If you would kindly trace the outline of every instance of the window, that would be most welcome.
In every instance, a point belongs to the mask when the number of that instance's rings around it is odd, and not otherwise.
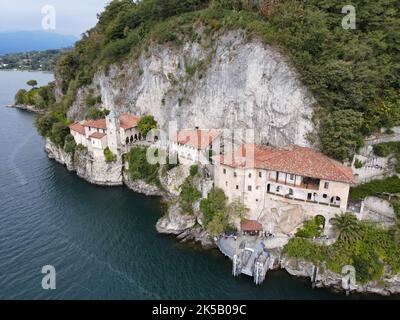
[[[256,190],[259,190],[261,188],[258,186],[256,186]]]
[[[223,169],[223,174],[226,174],[226,169]]]
[[[325,182],[324,188],[327,189],[329,189],[329,183],[327,182]]]
[[[252,186],[248,186],[248,191],[251,192],[252,190]]]
[[[236,185],[236,190],[239,190],[239,185]]]
[[[252,176],[252,174],[250,172],[248,176],[250,179]]]
[[[237,178],[237,174],[238,173],[234,172],[234,177]]]
[[[293,181],[295,177],[292,173],[290,176],[290,180],[292,180]]]
[[[289,195],[293,196],[294,193],[293,189],[289,189]]]
[[[280,186],[277,186],[276,188],[276,192],[280,192]]]
[[[259,199],[256,199],[256,202],[259,202]]]
[[[325,199],[329,198],[328,197],[327,194],[324,194],[323,197]]]
[[[259,178],[262,178],[262,172],[259,172]]]

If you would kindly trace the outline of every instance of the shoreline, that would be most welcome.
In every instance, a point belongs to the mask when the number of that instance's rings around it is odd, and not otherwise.
[[[10,104],[12,105],[7,105],[4,107],[9,108],[17,109],[32,113],[39,114],[45,114],[45,110],[39,110],[34,107],[36,106],[24,105],[14,105]]]

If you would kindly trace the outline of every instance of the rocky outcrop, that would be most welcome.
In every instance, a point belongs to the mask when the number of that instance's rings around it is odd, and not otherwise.
[[[119,158],[116,162],[108,163],[103,159],[93,159],[85,150],[82,152],[76,152],[74,159],[75,170],[78,176],[93,184],[107,186],[118,186],[123,185],[123,178],[122,173],[123,167],[122,162]]]
[[[256,39],[248,40],[243,31],[231,31],[223,34],[215,35],[208,43],[186,42],[181,47],[153,44],[136,60],[129,60],[112,65],[105,71],[99,71],[95,76],[91,88],[95,96],[100,95],[103,103],[109,109],[137,114],[153,114],[163,130],[167,130],[170,121],[178,121],[178,126],[188,128],[197,126],[205,128],[215,128],[256,129],[256,141],[281,146],[293,143],[300,145],[308,145],[306,134],[315,131],[311,120],[313,111],[313,98],[305,87],[301,84],[295,71],[277,49]],[[85,96],[87,91],[84,87],[78,91],[77,99],[69,111],[69,117],[80,120],[86,115]]]
[[[350,287],[351,292],[364,293],[369,293],[383,295],[400,294],[400,275],[393,275],[387,270],[381,282],[375,281],[366,284],[356,283],[356,285]],[[313,276],[314,264],[310,262],[296,259],[285,256],[280,259],[280,268],[284,269],[292,276],[312,279]],[[328,288],[339,291],[344,291],[342,284],[343,275],[332,272],[332,271],[323,266],[318,269],[314,285],[318,288]]]
[[[144,181],[140,180],[136,180],[134,181],[129,177],[129,173],[125,171],[123,174],[124,176],[124,183],[128,188],[137,193],[143,194],[147,196],[158,196],[165,197],[167,196],[167,192],[161,189],[158,186],[149,184]]]
[[[74,154],[67,153],[60,147],[56,145],[47,138],[45,146],[45,149],[49,157],[66,166],[69,171],[75,171],[78,176],[93,184],[107,186],[118,186],[123,184],[122,167],[121,161],[117,161],[112,163],[108,163],[103,159],[98,158],[94,159],[89,155],[86,149],[80,150],[76,150]]]
[[[63,150],[63,149],[52,142],[47,138],[46,140],[45,149],[50,159],[53,159],[62,164],[66,166],[69,171],[75,171],[74,159],[73,154],[68,153]]]
[[[156,228],[159,233],[164,234],[176,235],[178,240],[182,242],[196,242],[201,244],[204,249],[210,249],[216,247],[216,246],[211,236],[204,230],[202,226],[197,223],[199,219],[197,212],[191,215],[187,215],[183,213],[178,202],[171,204],[168,210],[167,214],[158,221]]]
[[[10,107],[33,113],[39,114],[43,114],[47,111],[38,109],[35,106],[31,105],[11,105]]]
[[[189,176],[190,172],[190,167],[188,166],[180,165],[168,171],[164,174],[160,174],[160,181],[164,189],[165,188],[169,192],[171,196],[179,196],[181,191],[181,187],[183,184],[186,178]]]
[[[196,217],[193,215],[184,215],[178,201],[170,206],[166,215],[160,219],[157,223],[156,228],[159,233],[166,234],[172,234],[177,235],[181,234],[189,229],[193,228],[196,224]]]

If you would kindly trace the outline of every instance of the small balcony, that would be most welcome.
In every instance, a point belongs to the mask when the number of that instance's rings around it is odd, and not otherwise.
[[[274,182],[279,184],[296,188],[299,188],[308,190],[312,190],[316,191],[319,190],[320,184],[320,180],[306,177],[307,178],[303,178],[301,183],[300,184],[296,184],[292,182],[285,181],[279,180],[275,178],[269,178],[269,181]]]

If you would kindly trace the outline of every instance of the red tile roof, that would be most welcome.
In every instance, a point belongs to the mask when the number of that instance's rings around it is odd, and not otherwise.
[[[120,126],[125,130],[126,130],[137,127],[139,122],[141,118],[138,116],[136,116],[128,114],[124,114],[120,116]]]
[[[91,134],[89,138],[98,139],[102,139],[105,135],[106,137],[106,134],[101,132],[96,132],[92,134],[92,136]]]
[[[120,126],[125,130],[126,130],[137,127],[139,120],[140,122],[140,117],[128,114],[124,114],[120,116]],[[90,127],[98,129],[107,129],[106,120],[107,119],[100,119],[96,120],[90,119],[86,121],[85,120],[84,126]]]
[[[193,147],[199,150],[203,150],[209,146],[223,133],[219,130],[214,129],[208,130],[203,130],[195,129],[193,130],[187,129],[179,132],[171,138],[171,141],[183,145]]]
[[[85,121],[83,125],[84,126],[99,129],[104,129],[104,131],[107,127],[106,126],[106,120],[104,119],[92,120],[94,119],[90,119],[86,121]]]
[[[354,177],[351,168],[345,166],[339,162],[332,159],[320,153],[309,148],[293,145],[287,148],[281,148],[263,147],[251,144],[247,144],[242,147],[240,151],[236,152],[234,158],[226,156],[220,157],[219,162],[232,167],[253,168],[265,169],[314,178],[331,181],[335,181],[347,183],[354,183]]]
[[[84,126],[81,124],[77,122],[77,123],[72,124],[69,126],[70,130],[72,130],[79,133],[79,134],[84,135],[85,135],[85,133]]]
[[[241,222],[241,230],[246,232],[259,231],[263,231],[263,227],[258,221],[252,220],[245,220]]]

